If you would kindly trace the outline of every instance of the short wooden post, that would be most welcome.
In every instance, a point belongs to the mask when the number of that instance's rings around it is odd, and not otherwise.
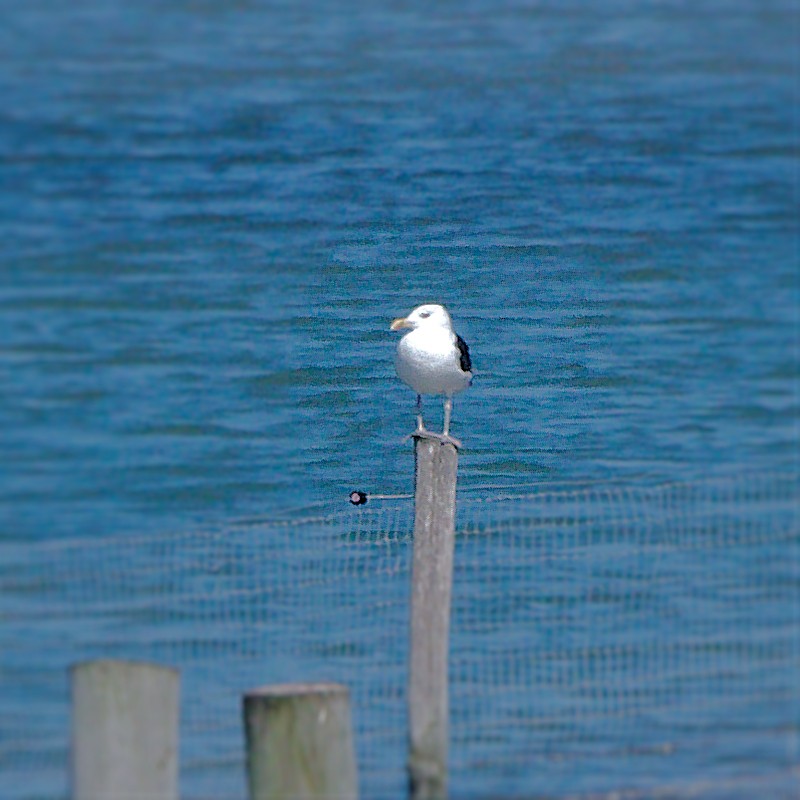
[[[178,760],[179,674],[176,670],[156,664],[106,660],[96,660],[74,665],[71,670],[72,716],[71,800],[118,800],[122,798],[147,798],[151,800],[178,800]]]
[[[248,785],[250,800],[356,800],[358,794],[349,693],[345,686],[332,683],[313,683],[264,686],[246,693],[243,700]]]
[[[455,530],[455,500],[458,457],[455,446],[417,437],[415,447],[415,515],[411,597],[411,626],[409,692],[408,698],[410,749],[408,766],[410,793],[413,800],[440,800],[447,797],[447,764],[449,731],[448,668],[449,636]]]

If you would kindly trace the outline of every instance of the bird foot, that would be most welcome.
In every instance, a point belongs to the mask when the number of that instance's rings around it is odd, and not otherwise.
[[[422,424],[418,424],[415,430],[411,433],[407,435],[403,438],[403,442],[413,438],[428,438],[436,435],[429,432]]]
[[[461,441],[448,434],[431,432],[424,428],[418,427],[415,431],[405,437],[404,441],[412,438],[429,439],[438,441],[443,444],[450,444],[459,449],[463,447]]]
[[[462,449],[462,442],[458,439],[454,437],[449,434],[442,433],[436,436],[443,444],[449,444],[453,445],[457,449]]]

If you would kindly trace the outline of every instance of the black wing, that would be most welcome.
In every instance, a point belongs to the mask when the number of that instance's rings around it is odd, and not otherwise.
[[[458,335],[456,335],[456,345],[459,351],[460,357],[460,366],[463,371],[467,372],[471,371],[472,365],[468,346],[464,340]]]

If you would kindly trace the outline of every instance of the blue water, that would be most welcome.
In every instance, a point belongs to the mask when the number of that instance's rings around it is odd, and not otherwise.
[[[57,3],[2,3],[0,94],[0,423],[2,450],[0,538],[8,543],[161,534],[289,513],[297,507],[343,508],[350,489],[407,493],[413,483],[406,434],[413,426],[413,395],[393,377],[390,320],[426,300],[445,302],[473,353],[476,383],[456,401],[453,432],[464,441],[459,484],[466,489],[569,481],[644,484],[733,472],[797,469],[800,410],[798,12],[794,2],[525,2],[361,3],[127,3],[97,0]],[[434,427],[441,411],[433,400],[426,407]]]

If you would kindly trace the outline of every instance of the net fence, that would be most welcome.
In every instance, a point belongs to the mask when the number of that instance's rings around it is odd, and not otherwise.
[[[800,476],[762,474],[649,487],[570,487],[511,496],[496,491],[459,495],[451,641],[451,793],[454,798],[553,797],[794,797],[800,780]],[[413,502],[401,498],[301,520],[243,523],[217,531],[0,545],[0,671],[0,775],[5,797],[16,799],[66,797],[69,738],[68,666],[79,660],[108,657],[156,661],[182,669],[181,788],[183,798],[245,798],[240,701],[243,691],[268,682],[337,680],[351,687],[362,797],[404,797],[406,742],[405,694]]]

